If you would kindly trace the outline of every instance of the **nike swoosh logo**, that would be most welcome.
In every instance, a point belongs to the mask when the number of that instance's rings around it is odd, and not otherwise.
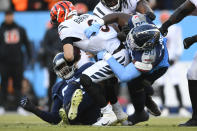
[[[107,124],[111,121],[109,121],[105,123],[102,123],[102,127],[103,126],[109,125]]]

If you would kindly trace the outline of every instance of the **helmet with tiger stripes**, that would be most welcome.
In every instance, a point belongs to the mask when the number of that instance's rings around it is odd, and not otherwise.
[[[58,24],[58,25],[65,20],[67,20],[70,16],[75,15],[77,15],[77,11],[75,7],[71,2],[67,1],[59,1],[61,2],[57,2],[51,9],[50,13],[51,23],[54,24]]]

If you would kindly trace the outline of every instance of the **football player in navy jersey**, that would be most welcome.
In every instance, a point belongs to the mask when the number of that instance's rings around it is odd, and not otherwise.
[[[146,98],[145,91],[148,86],[151,86],[155,80],[162,76],[167,70],[169,65],[168,60],[168,54],[166,46],[166,39],[161,36],[159,30],[146,15],[139,14],[137,15],[130,15],[122,13],[114,13],[103,17],[102,23],[94,23],[91,27],[87,28],[85,32],[87,37],[90,37],[94,33],[96,34],[102,24],[118,23],[118,25],[122,27],[126,26],[128,30],[120,32],[125,36],[127,48],[130,54],[131,62],[125,67],[117,63],[115,59],[111,55],[111,54],[105,51],[102,51],[97,54],[98,59],[102,59],[108,62],[112,70],[116,75],[120,81],[125,82],[130,82],[132,92],[131,96],[134,101],[133,103],[135,108],[135,113],[127,118],[131,123],[133,125],[139,122],[148,120],[148,114],[144,111],[144,107]],[[147,87],[146,86],[147,83]]]
[[[53,62],[54,66],[54,70],[57,75],[63,79],[63,80],[57,83],[53,86],[52,93],[53,104],[51,112],[49,112],[43,111],[36,107],[26,96],[21,99],[20,104],[24,109],[33,113],[45,121],[52,124],[58,124],[62,119],[64,123],[73,125],[80,124],[87,125],[91,125],[97,121],[97,120],[100,116],[100,109],[92,100],[82,88],[80,87],[79,78],[84,70],[91,66],[93,63],[89,61],[84,57],[87,57],[84,52],[81,52],[82,55],[76,57],[76,61],[74,65],[72,66],[68,66],[64,58],[64,56],[63,52],[57,54],[54,58]]]

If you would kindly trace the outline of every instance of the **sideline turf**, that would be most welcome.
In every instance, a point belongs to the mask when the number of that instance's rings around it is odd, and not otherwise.
[[[0,131],[197,131],[197,127],[177,127],[178,124],[184,122],[189,119],[186,118],[174,117],[171,118],[151,117],[149,121],[147,122],[142,123],[135,126],[127,126],[123,127],[123,126],[100,127],[80,126],[64,126],[60,124],[61,125],[51,125],[41,120],[35,116],[34,115],[26,116],[22,116],[14,114],[9,114],[1,116],[0,117]]]

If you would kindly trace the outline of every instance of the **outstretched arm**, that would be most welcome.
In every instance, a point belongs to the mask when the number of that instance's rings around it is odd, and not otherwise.
[[[106,61],[107,62],[114,73],[120,80],[122,82],[127,82],[141,75],[141,72],[137,70],[134,64],[132,63],[129,64],[125,67],[121,65],[121,64],[117,62],[115,58],[110,54],[105,51],[102,51],[97,54],[98,59],[102,59]]]
[[[116,23],[120,26],[123,26],[128,25],[129,17],[130,19],[131,15],[123,13],[114,13],[107,15],[102,18],[104,20],[104,24],[111,24]]]
[[[55,98],[54,103],[52,107],[52,111],[50,112],[43,111],[36,107],[27,97],[23,97],[20,102],[20,105],[25,109],[28,111],[32,112],[33,113],[43,120],[49,123],[54,124],[58,124],[61,120],[60,116],[59,115],[59,110],[62,106],[62,102],[57,98]]]
[[[116,61],[114,57],[112,57],[108,60],[107,61],[107,62],[110,66],[112,70],[115,74],[120,80],[122,82],[127,82],[141,75],[141,71],[140,73],[135,67],[133,63],[128,64],[126,67],[122,66],[121,64]]]
[[[177,8],[167,21],[164,23],[160,29],[161,33],[165,36],[167,33],[168,26],[169,28],[170,26],[179,22],[185,17],[193,12],[195,9],[196,8],[194,4],[193,4],[189,1],[184,2],[179,8]]]
[[[84,33],[85,33],[86,37],[89,38],[94,34],[97,34],[99,31],[101,26],[109,24],[117,23],[120,27],[126,26],[128,25],[128,21],[131,16],[131,15],[123,13],[114,13],[107,15],[102,18],[103,19],[98,19],[95,21],[94,22],[91,26],[86,29]]]

